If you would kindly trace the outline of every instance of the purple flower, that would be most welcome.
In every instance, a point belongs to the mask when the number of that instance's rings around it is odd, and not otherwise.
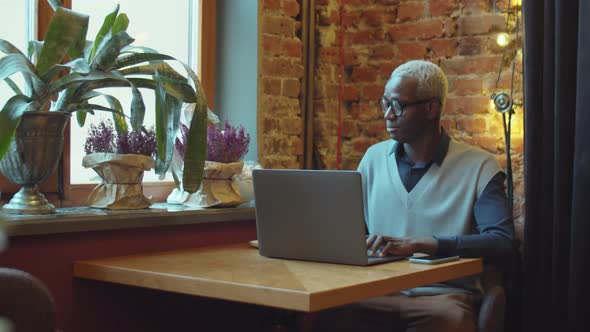
[[[112,153],[115,149],[115,133],[113,125],[109,120],[101,121],[98,125],[90,124],[88,135],[84,147],[84,149],[87,154],[101,152],[108,152]]]
[[[223,125],[219,124],[209,124],[207,130],[207,152],[208,150],[207,160],[227,163],[241,160],[248,151],[250,140],[250,135],[245,132],[245,128],[241,125],[235,128],[226,120]],[[177,138],[175,142],[175,146],[181,158],[184,159],[185,149],[189,128],[181,124],[181,139]]]
[[[139,130],[140,131],[123,132],[118,135],[117,142],[117,153],[124,154],[137,154],[154,157],[157,147],[155,131],[152,126],[150,129],[145,131]]]
[[[111,121],[102,121],[97,125],[91,124],[84,148],[87,154],[101,152],[105,152],[125,154],[139,154],[154,157],[157,149],[156,136],[154,129],[134,131],[128,132],[124,132],[117,134]]]

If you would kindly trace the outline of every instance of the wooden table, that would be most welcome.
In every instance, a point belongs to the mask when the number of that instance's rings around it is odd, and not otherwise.
[[[74,273],[76,277],[179,293],[255,304],[305,312],[312,312],[406,289],[475,274],[482,272],[481,259],[466,259],[432,266],[410,263],[406,260],[365,267],[276,259],[260,256],[257,251],[245,243],[222,246],[83,261],[75,262]]]

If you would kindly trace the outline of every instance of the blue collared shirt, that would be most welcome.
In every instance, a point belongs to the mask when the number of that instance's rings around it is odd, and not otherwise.
[[[504,190],[505,173],[499,171],[489,182],[478,199],[474,203],[473,212],[479,234],[456,236],[434,236],[438,241],[437,255],[460,255],[464,257],[502,256],[512,254],[514,231],[512,212],[509,208],[509,203]],[[399,174],[406,189],[409,193],[434,163],[440,166],[443,162],[448,150],[450,142],[450,136],[443,130],[443,136],[436,148],[432,159],[428,162],[413,163],[406,153],[403,144],[397,144],[395,153]]]

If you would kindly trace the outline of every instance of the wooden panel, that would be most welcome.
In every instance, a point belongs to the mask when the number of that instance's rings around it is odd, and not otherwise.
[[[266,258],[259,255],[257,250],[250,248],[246,243],[227,246],[196,249],[135,256],[121,257],[75,262],[74,275],[79,277],[186,294],[202,296],[309,312],[349,303],[410,288],[479,273],[482,268],[480,259],[464,259],[454,262],[431,266],[415,264],[404,261],[389,263],[368,267],[363,267]]]
[[[199,37],[200,41],[199,58],[199,74],[207,99],[209,107],[214,111],[215,83],[215,71],[216,26],[216,0],[207,0],[205,1],[201,1],[201,34]]]

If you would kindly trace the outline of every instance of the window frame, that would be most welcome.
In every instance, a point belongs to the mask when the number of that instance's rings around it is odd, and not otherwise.
[[[202,0],[200,4],[200,25],[198,38],[200,46],[198,50],[198,63],[197,74],[205,91],[210,109],[214,108],[215,85],[215,60],[216,0]],[[63,168],[63,198],[59,194],[59,169],[43,183],[39,185],[39,190],[44,193],[48,200],[57,206],[64,207],[82,206],[86,205],[86,199],[96,184],[70,184],[70,129],[71,121],[69,121],[65,129],[63,154],[59,166]],[[143,182],[144,193],[155,202],[164,202],[174,186],[174,182]],[[46,1],[38,0],[37,13],[37,36],[40,41],[45,34],[53,11]],[[0,173],[0,191],[3,201],[10,199],[22,187],[13,184]],[[72,0],[63,0],[63,5],[68,8],[72,7]]]

